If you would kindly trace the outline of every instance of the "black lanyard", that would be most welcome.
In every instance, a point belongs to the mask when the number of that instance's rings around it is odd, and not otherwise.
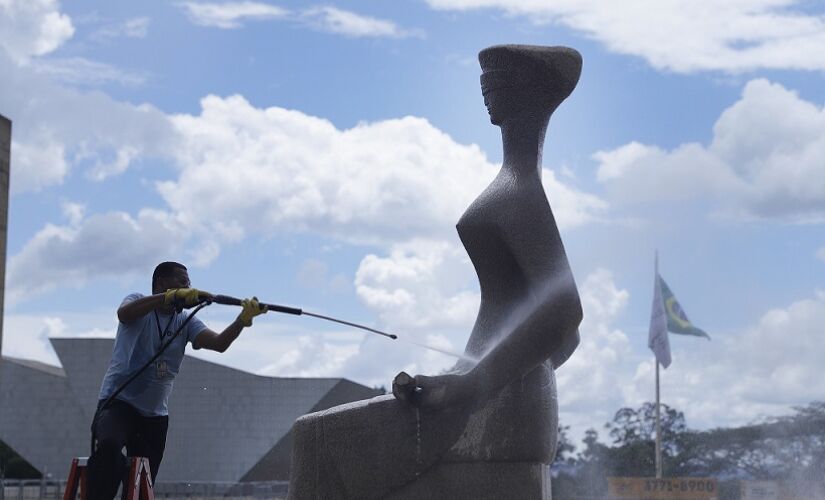
[[[167,324],[165,329],[161,330],[159,318],[158,314],[155,308],[154,314],[156,321],[159,337],[160,342],[162,343],[165,337],[169,334],[169,330],[172,323],[177,313],[173,312]]]

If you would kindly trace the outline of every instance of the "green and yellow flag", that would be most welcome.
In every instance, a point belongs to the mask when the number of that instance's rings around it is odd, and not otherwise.
[[[658,276],[659,282],[661,289],[661,296],[667,320],[667,330],[672,333],[677,334],[704,337],[710,340],[710,336],[702,330],[694,326],[687,317],[684,311],[672,292],[661,276]]]

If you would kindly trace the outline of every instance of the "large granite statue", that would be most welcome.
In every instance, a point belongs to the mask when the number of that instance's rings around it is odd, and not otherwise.
[[[569,47],[493,46],[480,52],[482,93],[493,124],[501,127],[504,157],[501,171],[458,221],[457,230],[478,274],[481,292],[480,309],[464,353],[479,362],[460,361],[450,373],[436,376],[398,374],[393,385],[393,393],[303,416],[295,424],[289,498],[295,500],[313,499],[457,499],[550,498],[545,466],[554,458],[558,424],[554,370],[576,349],[582,312],[577,290],[551,209],[541,184],[541,161],[544,137],[551,113],[575,88],[581,71],[581,56]]]

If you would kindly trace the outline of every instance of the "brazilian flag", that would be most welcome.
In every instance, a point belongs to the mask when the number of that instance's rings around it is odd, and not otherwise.
[[[684,311],[667,284],[660,275],[659,278],[663,303],[667,321],[667,330],[672,333],[677,334],[704,337],[710,340],[710,336],[702,330],[694,326],[687,317]]]

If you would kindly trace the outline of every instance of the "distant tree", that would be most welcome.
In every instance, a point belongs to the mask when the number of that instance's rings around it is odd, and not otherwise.
[[[570,466],[575,465],[576,460],[573,454],[576,448],[570,439],[568,433],[570,426],[559,426],[558,431],[558,435],[555,458],[552,467],[563,466]]]
[[[680,452],[675,458],[677,468],[687,474],[736,476],[757,479],[820,479],[825,473],[825,402],[813,402],[806,406],[794,408],[794,415],[765,419],[763,422],[735,428],[720,428],[707,431],[683,433],[680,437]]]
[[[655,403],[647,402],[640,407],[635,409],[625,407],[617,411],[612,422],[605,425],[615,445],[622,446],[631,445],[647,441],[655,441],[656,423],[656,408]],[[683,413],[664,404],[660,404],[660,425],[662,433],[662,441],[663,449],[675,453],[678,446],[678,436],[688,430]]]
[[[655,476],[656,403],[647,402],[637,409],[624,407],[617,411],[612,422],[605,424],[613,441],[613,447],[609,448],[606,468],[613,476],[641,476],[646,477]],[[660,425],[662,436],[663,469],[668,472],[671,458],[679,453],[681,444],[680,437],[687,429],[683,413],[662,403],[660,410]]]
[[[666,476],[699,476],[720,478],[719,499],[739,498],[737,479],[763,479],[821,481],[825,474],[825,402],[813,402],[807,405],[794,408],[791,415],[766,419],[746,426],[698,431],[689,431],[682,412],[663,405],[661,411],[664,470]],[[596,429],[586,430],[579,453],[572,459],[574,449],[567,436],[568,427],[560,428],[560,446],[554,464],[559,472],[553,478],[554,500],[588,497],[603,498],[607,492],[606,476],[649,477],[654,475],[655,403],[644,403],[640,408],[621,408],[605,426],[611,439],[610,445],[600,442]]]

